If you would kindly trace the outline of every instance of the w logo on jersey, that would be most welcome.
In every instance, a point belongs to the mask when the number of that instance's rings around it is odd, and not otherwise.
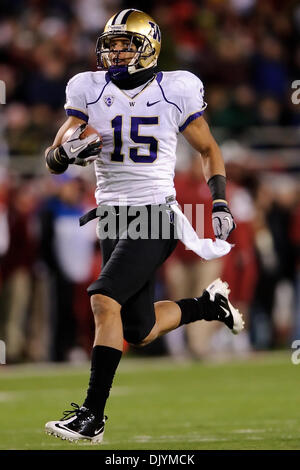
[[[153,23],[154,22],[149,21],[149,23],[151,27],[151,32],[149,34],[154,38],[152,39],[159,41],[157,42],[161,42],[161,35],[160,30],[157,24]]]

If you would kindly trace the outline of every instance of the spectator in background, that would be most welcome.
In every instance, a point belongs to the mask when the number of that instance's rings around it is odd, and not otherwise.
[[[57,110],[63,105],[65,98],[65,89],[66,65],[63,57],[56,56],[55,51],[50,51],[44,56],[40,57],[40,69],[32,71],[28,78],[26,85],[26,98],[29,105],[46,104],[52,109]]]
[[[297,339],[300,340],[300,210],[299,191],[298,187],[298,203],[292,212],[291,220],[290,225],[290,238],[292,243],[293,253],[293,258],[295,261],[295,273],[294,277],[295,295],[295,309],[293,339]]]
[[[33,135],[31,135],[30,128],[30,121],[31,123],[30,113],[29,109],[24,105],[19,103],[15,103],[8,106],[6,113],[6,122],[5,124],[6,128],[5,133],[8,145],[9,151],[12,155],[16,156],[30,154],[34,153],[36,150],[36,142],[32,139]]]
[[[256,124],[256,108],[255,95],[253,90],[247,83],[237,86],[231,96],[225,89],[220,86],[216,87],[211,87],[208,91],[208,100],[210,104],[210,124],[213,126],[219,126],[229,128],[233,135],[238,135],[246,128]]]
[[[8,184],[6,171],[0,168],[0,262],[2,262],[2,258],[7,252],[9,247],[10,239],[9,233],[8,214]],[[1,288],[1,275],[0,277],[0,290]]]
[[[50,356],[52,360],[57,361],[72,360],[73,355],[77,353],[79,347],[83,358],[88,351],[83,351],[87,344],[91,344],[91,337],[86,340],[85,336],[92,333],[92,317],[89,302],[86,298],[86,290],[91,278],[93,266],[96,235],[94,224],[88,225],[82,230],[78,231],[79,217],[85,213],[87,209],[85,202],[85,188],[81,179],[67,175],[56,177],[59,182],[57,194],[45,200],[40,212],[41,228],[41,242],[42,256],[48,268],[50,277],[50,323],[52,335]],[[80,329],[84,324],[86,325],[84,330]]]
[[[262,40],[260,49],[259,49],[253,60],[253,83],[259,95],[270,94],[279,99],[284,99],[286,95],[286,91],[288,87],[288,75],[283,46],[277,38],[273,36],[267,35]]]
[[[259,270],[259,274],[251,308],[251,324],[252,340],[256,349],[268,349],[285,343],[291,333],[291,318],[286,318],[282,320],[281,316],[291,316],[290,306],[291,288],[286,289],[286,280],[290,285],[295,276],[295,264],[296,260],[293,256],[292,246],[289,242],[292,210],[295,206],[295,186],[292,179],[273,178],[261,180],[257,188],[255,197],[256,215],[254,221],[255,241]]]
[[[30,183],[23,181],[10,189],[9,200],[7,210],[7,214],[9,234],[9,241],[7,250],[1,260],[0,273],[1,284],[0,295],[1,325],[3,333],[2,337],[6,343],[7,358],[9,362],[17,362],[26,359],[27,355],[28,337],[30,313],[29,309],[32,293],[34,264],[37,258],[37,238],[36,225],[34,222],[34,214],[36,207],[36,195]]]
[[[53,115],[50,108],[47,106],[42,104],[34,106],[31,108],[19,103],[13,103],[8,105],[6,110],[5,133],[10,156],[18,157],[39,155],[45,142],[50,140],[49,133],[52,129],[51,123],[53,119]]]
[[[260,100],[257,111],[257,124],[261,126],[280,126],[282,123],[282,113],[280,101],[270,96],[269,97],[265,97]]]

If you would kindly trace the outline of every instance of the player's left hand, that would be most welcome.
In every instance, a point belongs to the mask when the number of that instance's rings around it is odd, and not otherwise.
[[[227,205],[226,204],[222,205],[218,204],[213,206],[212,213],[212,222],[214,233],[216,237],[222,240],[226,240],[231,232],[237,227],[235,223],[232,215]]]

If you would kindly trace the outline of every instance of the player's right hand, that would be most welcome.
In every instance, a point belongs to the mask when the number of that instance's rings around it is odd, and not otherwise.
[[[80,135],[83,133],[87,126],[87,124],[81,124],[71,135],[66,142],[60,145],[59,150],[60,154],[68,158],[68,163],[74,164],[82,166],[86,166],[94,160],[99,157],[102,147],[102,142],[100,137],[96,134],[91,134],[84,138],[80,139]]]

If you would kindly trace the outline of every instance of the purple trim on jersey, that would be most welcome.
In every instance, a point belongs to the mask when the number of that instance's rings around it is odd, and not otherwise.
[[[158,83],[159,85],[160,83],[161,82],[163,77],[163,73],[162,72],[158,72],[156,78],[156,79]]]
[[[74,116],[85,121],[86,122],[88,122],[89,118],[87,115],[82,112],[81,111],[69,108],[66,108],[66,114],[69,116]]]
[[[203,114],[203,111],[199,111],[189,116],[182,126],[179,127],[179,131],[182,132],[185,130],[185,129],[190,123],[191,122],[199,117]]]
[[[107,85],[108,85],[110,81],[111,80],[107,81],[107,77],[105,75],[106,83],[103,87],[100,94],[96,100],[92,102],[88,103],[87,102],[87,106],[97,103],[100,99],[101,98],[104,91]]]
[[[158,85],[159,86],[163,96],[164,100],[168,103],[173,105],[178,109],[181,114],[182,112],[182,111],[176,103],[169,101],[166,97],[163,89],[159,82],[161,82],[163,77],[163,73],[161,72],[159,72],[156,77],[156,78]]]
[[[106,82],[108,83],[111,79],[108,72],[106,72],[105,77]]]
[[[221,202],[213,203],[213,207],[215,208],[216,207],[221,207],[228,206],[228,204],[224,201],[225,202]]]

